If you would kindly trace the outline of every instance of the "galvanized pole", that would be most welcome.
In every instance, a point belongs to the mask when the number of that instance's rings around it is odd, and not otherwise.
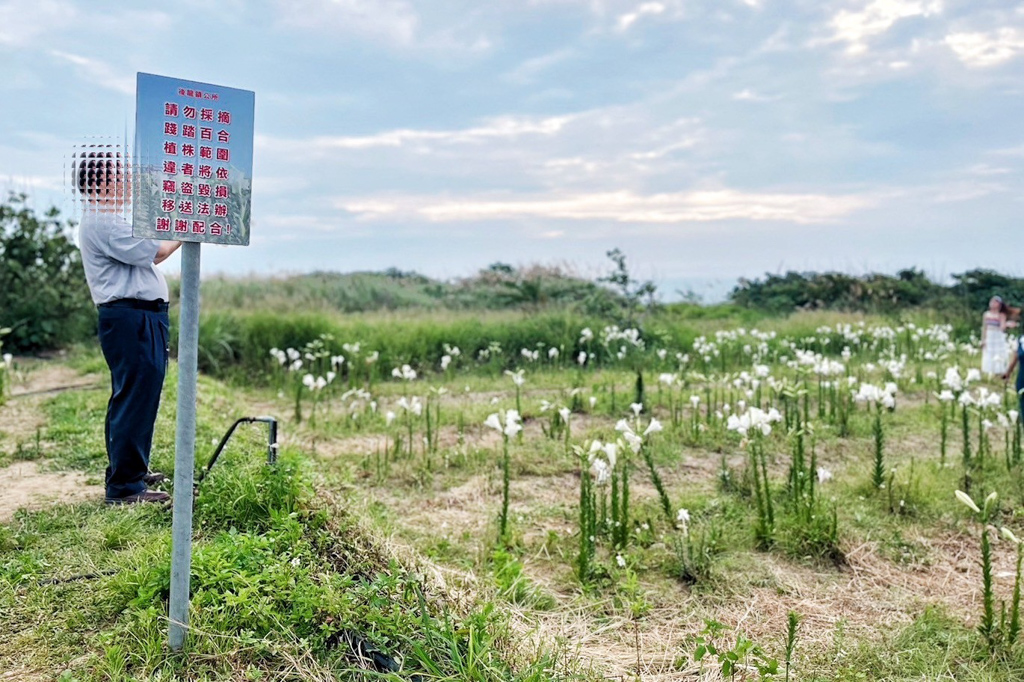
[[[179,326],[177,414],[172,533],[172,551],[169,614],[169,646],[174,652],[182,649],[188,624],[193,508],[193,481],[195,454],[198,338],[200,298],[200,242],[184,242],[181,248],[181,306]]]

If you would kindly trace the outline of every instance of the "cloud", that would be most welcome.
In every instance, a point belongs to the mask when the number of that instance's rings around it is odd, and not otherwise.
[[[473,13],[445,17],[425,5],[423,14],[434,21],[433,27],[424,26],[423,16],[409,0],[274,0],[278,10],[278,25],[287,28],[324,33],[333,36],[356,36],[373,43],[384,43],[403,48],[423,48],[445,52],[485,52],[493,46],[492,40],[474,28]]]
[[[70,3],[57,0],[22,0],[0,4],[0,46],[21,47],[32,46],[42,34],[70,26],[75,21],[78,13],[76,7]]]
[[[888,31],[895,23],[904,18],[920,16],[927,17],[941,12],[942,6],[940,0],[872,0],[859,11],[842,10],[832,19],[831,24],[834,31],[834,40],[847,43],[846,54],[855,55],[865,53],[868,49],[868,41]]]
[[[505,74],[504,78],[509,81],[522,84],[527,84],[535,82],[540,79],[544,71],[576,55],[576,50],[569,48],[563,48],[547,54],[525,60],[518,66]]]
[[[448,144],[470,144],[493,139],[512,139],[527,135],[548,136],[556,135],[574,118],[573,114],[544,118],[505,116],[487,120],[483,125],[459,130],[438,130],[398,129],[365,136],[322,136],[301,140],[290,140],[268,136],[257,136],[257,147],[275,151],[295,150],[305,156],[310,152],[323,154],[339,150],[361,150],[375,148],[397,148],[431,143]]]
[[[618,30],[623,31],[627,30],[639,19],[645,16],[656,16],[664,13],[667,7],[660,2],[644,2],[637,7],[634,11],[622,14],[618,17],[617,24]]]
[[[72,53],[55,50],[51,50],[49,54],[57,59],[71,64],[82,77],[103,87],[123,93],[131,95],[135,94],[136,81],[133,75],[118,74],[112,66],[99,60]]]
[[[361,35],[374,39],[382,39],[398,46],[409,46],[414,43],[419,25],[419,18],[411,3],[401,0],[277,0],[282,26],[335,33]]]
[[[949,34],[945,39],[945,43],[966,66],[973,68],[982,68],[998,66],[1024,53],[1024,31],[1014,28],[1005,27],[991,32],[965,32]]]
[[[739,101],[760,102],[768,102],[778,100],[779,96],[768,96],[760,94],[748,88],[737,92],[732,95],[732,99]]]
[[[624,223],[673,224],[730,220],[775,221],[799,224],[827,223],[873,205],[878,199],[869,196],[768,193],[749,193],[728,189],[642,195],[628,191],[576,194],[572,195],[493,199],[440,199],[420,196],[395,199],[340,199],[335,205],[362,219],[402,218],[441,222],[529,219],[610,221]]]

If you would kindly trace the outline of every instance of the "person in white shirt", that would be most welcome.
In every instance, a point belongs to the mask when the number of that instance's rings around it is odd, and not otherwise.
[[[124,504],[146,502],[169,503],[169,495],[161,491],[149,490],[149,486],[165,479],[164,475],[149,472],[149,461],[156,418],[169,355],[168,287],[157,265],[167,259],[180,246],[180,242],[137,239],[132,236],[132,228],[122,216],[131,192],[129,175],[123,168],[118,154],[103,151],[90,153],[78,163],[76,183],[84,203],[79,240],[87,283],[99,314],[98,334],[103,354],[111,373],[111,391],[105,422],[105,439],[108,462],[106,473],[106,504]]]

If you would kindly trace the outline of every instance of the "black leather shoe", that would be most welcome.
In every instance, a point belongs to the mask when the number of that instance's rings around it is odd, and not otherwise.
[[[168,477],[164,473],[149,471],[142,479],[147,486],[152,486],[167,481]]]
[[[167,506],[171,506],[171,498],[169,494],[165,492],[147,490],[140,493],[120,498],[106,498],[104,502],[108,505],[121,505],[145,503],[158,503]]]

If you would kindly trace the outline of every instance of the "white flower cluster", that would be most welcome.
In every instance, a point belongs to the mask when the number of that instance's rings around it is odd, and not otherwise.
[[[322,376],[315,376],[312,374],[308,373],[303,376],[302,382],[305,387],[312,391],[322,391],[328,384],[332,382],[337,375],[333,372],[328,372],[326,377]]]
[[[897,392],[897,387],[895,383],[889,382],[883,387],[879,387],[872,384],[862,383],[859,387],[858,391],[854,394],[854,400],[858,402],[867,402],[882,406],[890,410],[895,409],[895,396]]]
[[[966,390],[971,383],[981,379],[981,375],[980,370],[973,368],[968,370],[966,377],[961,377],[958,366],[947,368],[941,384],[945,387],[957,395]]]
[[[726,425],[727,429],[738,432],[742,436],[746,436],[750,430],[758,431],[765,436],[770,435],[772,428],[771,423],[782,421],[782,416],[774,407],[766,411],[756,407],[750,407],[740,415],[734,414],[729,415]]]
[[[598,485],[603,485],[607,484],[616,465],[618,452],[620,445],[614,442],[604,442],[597,440],[590,443],[588,451],[588,458],[591,474]]]
[[[484,425],[501,433],[507,438],[511,438],[515,436],[522,430],[521,417],[516,409],[508,409],[504,415],[504,423],[503,425],[500,413],[494,413],[488,416],[484,423]]]
[[[399,368],[393,368],[392,373],[392,377],[408,381],[414,381],[417,377],[417,373],[409,364],[404,364]]]
[[[645,440],[650,434],[659,432],[663,430],[661,423],[656,419],[652,418],[650,422],[640,435],[636,434],[640,429],[639,413],[642,409],[642,405],[638,403],[630,405],[636,417],[636,430],[626,419],[620,419],[614,428],[620,432],[631,450],[634,454],[639,453],[642,446]]]
[[[512,381],[515,386],[520,387],[525,384],[524,369],[520,369],[515,371],[507,370],[505,371],[505,375],[510,377]]]
[[[423,404],[418,396],[413,396],[410,400],[403,396],[397,401],[396,405],[403,410],[411,413],[416,416],[421,416],[423,409]]]

